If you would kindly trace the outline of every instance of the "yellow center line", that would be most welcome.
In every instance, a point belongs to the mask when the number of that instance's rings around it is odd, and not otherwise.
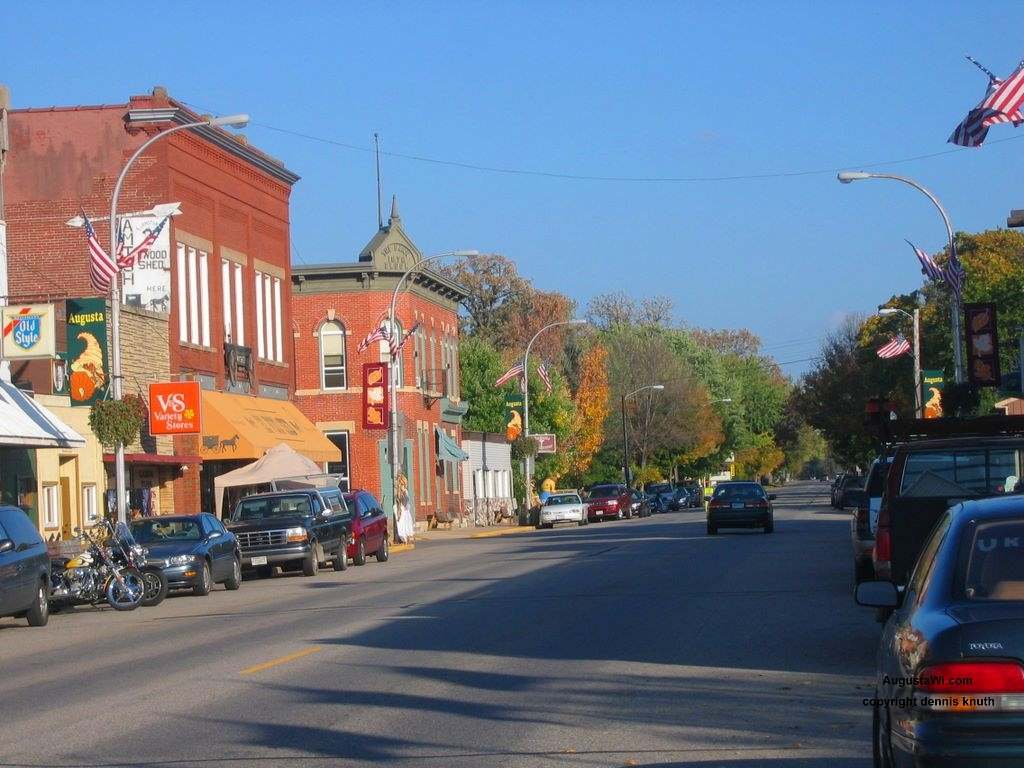
[[[302,650],[259,664],[250,667],[242,670],[240,674],[245,675],[254,674],[298,659],[318,652],[324,649],[322,646],[312,646]]]

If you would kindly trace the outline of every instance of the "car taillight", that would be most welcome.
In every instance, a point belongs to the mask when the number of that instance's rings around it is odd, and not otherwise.
[[[936,664],[926,667],[919,673],[915,690],[918,705],[923,708],[942,711],[975,711],[1024,710],[1024,668],[1018,662],[1002,660],[977,660]]]

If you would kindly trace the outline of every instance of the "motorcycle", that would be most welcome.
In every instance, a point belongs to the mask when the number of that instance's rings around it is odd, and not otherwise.
[[[105,602],[118,611],[134,610],[141,605],[146,597],[146,589],[142,570],[145,566],[145,550],[136,543],[125,523],[112,524],[107,520],[100,523],[106,535],[105,542],[89,532],[76,528],[75,532],[88,545],[82,553],[70,559],[54,559],[51,564],[51,604],[58,609],[66,606],[86,604],[98,605]]]

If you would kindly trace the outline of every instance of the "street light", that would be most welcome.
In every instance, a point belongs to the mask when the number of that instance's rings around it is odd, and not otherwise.
[[[623,440],[624,478],[627,489],[631,489],[631,480],[629,462],[628,437],[626,423],[625,408],[626,400],[641,392],[648,390],[655,391],[661,391],[666,388],[661,384],[645,385],[621,397],[621,409],[623,436]]]
[[[912,320],[913,332],[913,358],[914,394],[915,414],[916,418],[922,418],[922,403],[920,353],[920,332],[919,309],[915,308],[912,314],[902,309],[894,307],[883,307],[878,310],[878,314],[882,316],[889,316],[901,314]]]
[[[854,181],[869,179],[887,179],[901,182],[913,187],[929,198],[941,215],[947,232],[950,259],[956,259],[955,250],[954,233],[948,214],[936,196],[922,185],[910,178],[896,175],[855,171],[846,171],[838,173],[837,177],[840,183],[848,184]],[[953,291],[953,300],[951,304],[951,326],[953,337],[953,342],[955,381],[959,384],[964,382],[963,343],[961,325],[961,319],[962,309],[959,295]]]
[[[111,199],[110,220],[110,257],[116,260],[117,228],[117,205],[122,186],[132,164],[155,142],[179,131],[206,126],[229,126],[242,127],[248,123],[249,117],[246,113],[221,117],[211,117],[198,121],[174,126],[154,135],[142,144],[131,156],[123,167],[116,181]],[[111,282],[111,352],[112,394],[114,401],[122,398],[122,372],[120,346],[120,271]],[[127,522],[124,443],[119,441],[115,447],[115,478],[117,515],[120,522]]]
[[[398,461],[398,435],[396,426],[397,412],[397,399],[395,370],[391,369],[389,373],[388,390],[389,394],[388,448],[392,494],[393,520],[397,523],[398,508],[397,489]],[[389,338],[395,331],[395,318],[397,297],[403,285],[412,273],[423,268],[425,264],[444,258],[469,258],[479,256],[479,250],[457,250],[441,253],[423,258],[408,268],[403,274],[394,288],[389,309],[389,321],[388,330]],[[391,358],[392,368],[394,368],[395,359]],[[389,349],[393,349],[389,340]],[[402,339],[395,339],[396,344]]]

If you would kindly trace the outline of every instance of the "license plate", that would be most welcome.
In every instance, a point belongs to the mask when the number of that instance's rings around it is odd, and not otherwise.
[[[745,503],[741,502],[734,502],[731,504],[731,508],[736,509],[744,509],[745,507]]]
[[[262,565],[267,565],[267,558],[268,557],[264,556],[251,557],[251,565],[255,566]]]

